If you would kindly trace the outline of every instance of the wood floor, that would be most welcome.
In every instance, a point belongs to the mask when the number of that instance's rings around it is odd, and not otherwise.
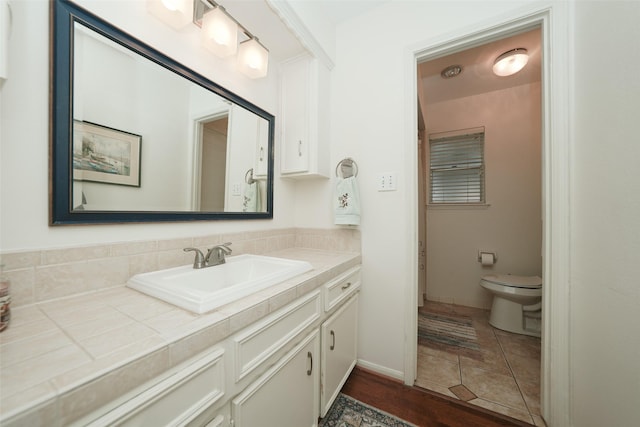
[[[436,426],[441,427],[469,427],[514,426],[530,427],[530,425],[514,419],[482,409],[476,406],[416,387],[409,387],[396,380],[385,377],[357,367],[356,366],[343,388],[341,392],[362,402],[398,417],[406,421],[422,427]]]

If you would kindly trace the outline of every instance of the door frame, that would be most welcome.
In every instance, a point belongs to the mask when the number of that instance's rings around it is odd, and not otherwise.
[[[215,108],[206,112],[202,112],[192,115],[189,120],[190,122],[188,140],[191,141],[191,153],[189,157],[188,168],[186,169],[192,171],[189,177],[188,188],[191,188],[190,201],[191,210],[200,211],[201,197],[200,187],[202,171],[202,152],[203,124],[210,121],[222,118],[227,117],[231,120],[231,109],[229,105],[224,106]]]
[[[570,304],[569,296],[570,280],[570,149],[573,142],[570,118],[572,91],[570,80],[573,70],[572,42],[573,26],[573,5],[569,2],[553,2],[546,4],[535,4],[441,37],[408,47],[405,51],[405,134],[404,155],[408,186],[406,252],[410,258],[409,283],[406,290],[404,380],[407,385],[414,385],[417,369],[417,312],[418,260],[417,127],[417,67],[418,63],[500,39],[539,26],[542,34],[542,188],[543,254],[543,300],[541,374],[541,402],[542,416],[548,425],[571,425],[570,376],[570,326],[569,322]]]

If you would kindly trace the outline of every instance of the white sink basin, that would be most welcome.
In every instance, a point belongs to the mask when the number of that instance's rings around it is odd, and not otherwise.
[[[311,270],[312,266],[308,262],[248,254],[228,257],[225,264],[199,269],[195,269],[190,265],[173,268],[135,275],[129,279],[127,286],[149,295],[194,312],[201,314],[303,273]]]

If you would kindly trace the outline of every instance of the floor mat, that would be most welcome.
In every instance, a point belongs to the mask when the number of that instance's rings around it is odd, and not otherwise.
[[[477,336],[471,318],[462,316],[455,316],[418,312],[418,339],[420,344],[428,345],[428,341],[475,350],[481,349],[477,343]]]

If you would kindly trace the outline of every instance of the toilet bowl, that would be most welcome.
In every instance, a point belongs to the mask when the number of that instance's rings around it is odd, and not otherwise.
[[[493,293],[493,300],[489,322],[494,327],[510,332],[539,337],[541,329],[541,314],[542,280],[537,276],[524,276],[492,274],[483,277],[479,285]]]

